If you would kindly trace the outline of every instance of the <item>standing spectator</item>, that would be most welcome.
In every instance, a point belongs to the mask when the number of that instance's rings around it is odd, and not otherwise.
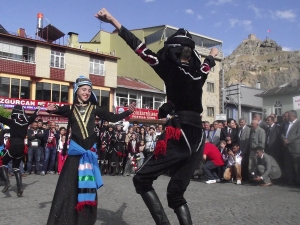
[[[266,133],[267,129],[267,125],[262,119],[261,115],[259,114],[255,114],[253,118],[253,120],[257,120],[260,128],[262,128]]]
[[[162,124],[158,124],[156,127],[156,134],[157,136],[162,134],[163,129],[163,125]]]
[[[153,125],[151,125],[149,129],[149,131],[147,135],[146,136],[145,140],[146,140],[145,144],[145,148],[144,153],[145,158],[147,158],[147,155],[152,152],[153,152],[156,144],[156,137],[155,126]]]
[[[41,144],[41,150],[40,163],[40,167],[42,170],[43,166],[45,151],[44,147],[45,145],[44,140],[42,137]],[[38,119],[38,128],[44,135],[45,128],[44,130],[43,123],[43,119]]]
[[[238,143],[233,143],[232,147],[233,148],[228,150],[227,159],[227,165],[224,173],[223,178],[228,181],[231,179],[232,179],[236,178],[237,182],[236,183],[237,185],[241,185],[242,177],[242,166],[241,168],[242,160],[242,154],[240,150],[239,145]]]
[[[137,138],[138,142],[144,141],[145,142],[146,135],[146,131],[144,127],[141,127],[140,130],[140,132],[137,137],[139,138]]]
[[[209,137],[210,129],[210,123],[208,121],[204,121],[204,128],[205,136],[208,140]]]
[[[300,185],[300,122],[297,118],[297,113],[294,109],[289,112],[289,121],[290,121],[285,137],[283,138],[283,142],[287,149],[286,149],[285,153],[285,157],[284,157],[286,174],[288,183],[291,184],[295,184]]]
[[[59,136],[58,130],[57,132],[56,129],[56,124],[55,122],[51,122],[50,124],[50,128],[46,130],[45,130],[43,139],[45,144],[45,157],[43,165],[43,170],[42,168],[41,175],[44,176],[46,172],[48,174],[53,174],[55,173],[54,170],[56,155],[57,147],[57,136]]]
[[[137,141],[137,137],[135,133],[133,132],[131,136],[131,140],[129,141],[128,146],[127,162],[125,167],[123,176],[127,176],[131,175],[132,177],[135,173],[136,168],[137,170],[137,160],[139,157],[139,146]]]
[[[237,129],[233,128],[235,127],[235,123],[234,119],[230,118],[227,121],[227,126],[221,129],[220,140],[225,140],[227,144],[226,146],[227,148],[231,148],[232,147],[232,143],[237,143],[238,141],[238,133]]]
[[[42,145],[41,147],[43,136],[44,136],[41,130],[38,129],[38,122],[36,121],[34,121],[31,126],[31,129],[28,129],[27,134],[28,142],[28,146],[27,165],[27,173],[28,175],[32,173],[33,173],[31,169],[32,164],[33,160],[33,156],[34,156],[36,168],[36,174],[40,175],[40,158],[42,150]]]
[[[136,133],[136,130],[139,125],[137,121],[133,121],[133,127],[132,125],[133,131],[134,132]]]
[[[289,113],[288,111],[286,112],[282,115],[283,121],[281,125],[283,135],[285,136],[289,126]]]
[[[139,169],[142,165],[144,161],[145,156],[144,158],[145,141],[144,140],[140,140],[139,144],[139,148],[140,160],[138,162],[138,167]]]
[[[222,156],[220,152],[216,146],[208,142],[208,139],[206,139],[206,142],[204,148],[203,157],[202,159],[204,164],[203,165],[203,171],[208,179],[209,180],[205,182],[208,184],[212,184],[218,182],[220,182],[220,179],[218,175],[219,167],[220,167],[224,166],[224,162],[222,158]]]
[[[265,153],[272,156],[279,164],[281,167],[282,165],[283,151],[282,136],[281,127],[276,125],[275,120],[275,118],[271,116],[268,116],[267,119],[267,124],[268,126],[266,134],[266,138]]]
[[[116,124],[115,139],[114,137],[115,143],[115,147],[117,155],[117,163],[116,168],[118,175],[122,175],[124,167],[124,162],[126,155],[125,151],[126,149],[126,145],[125,141],[126,137],[126,132],[124,132],[123,127],[123,123],[118,123]],[[132,133],[129,138],[129,141],[131,138]]]
[[[251,128],[247,126],[247,120],[244,118],[240,118],[239,121],[239,126],[240,124],[238,135],[239,133],[239,144],[240,150],[242,154],[243,158],[242,163],[242,176],[244,181],[248,180],[249,168],[248,170],[249,165],[249,161],[250,149],[249,151],[250,145],[250,138]]]
[[[219,123],[216,121],[214,121],[213,124],[214,130],[211,130],[209,133],[209,142],[215,145],[215,146],[219,146],[220,142],[220,138],[221,130],[219,127]]]
[[[266,137],[265,132],[261,127],[260,129],[258,121],[254,119],[253,121],[252,119],[251,126],[252,126],[250,138],[250,146],[249,165],[249,172],[251,173],[255,172],[256,157],[254,149],[259,146],[260,146],[263,148],[265,147],[265,143]]]
[[[263,183],[259,185],[262,186],[271,186],[272,184],[271,178],[272,179],[276,179],[280,178],[281,174],[281,170],[276,161],[273,157],[265,153],[263,147],[259,146],[257,146],[254,150],[257,157],[257,163],[255,176],[253,179],[254,181],[259,182],[263,181]]]

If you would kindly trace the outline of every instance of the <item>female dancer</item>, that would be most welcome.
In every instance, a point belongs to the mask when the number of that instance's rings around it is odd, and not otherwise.
[[[92,91],[92,84],[90,80],[83,76],[79,76],[74,84],[74,101],[72,106],[67,105],[59,107],[50,103],[47,108],[48,112],[64,116],[69,118],[67,131],[72,128],[71,140],[69,146],[67,158],[60,174],[47,223],[49,225],[71,225],[78,224],[90,225],[95,224],[97,217],[97,190],[103,185],[96,154],[96,149],[97,136],[94,130],[96,116],[107,121],[116,122],[129,116],[135,110],[135,103],[131,104],[128,111],[118,114],[112,113],[97,105],[97,97]],[[63,150],[63,154],[66,154],[66,145]]]

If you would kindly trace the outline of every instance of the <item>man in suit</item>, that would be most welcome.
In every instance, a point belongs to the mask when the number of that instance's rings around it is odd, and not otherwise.
[[[264,129],[266,133],[267,129],[267,125],[262,119],[261,115],[259,114],[255,114],[253,118],[253,120],[257,120],[260,128]]]
[[[250,127],[247,126],[247,120],[244,118],[240,118],[239,121],[239,125],[240,125],[238,134],[239,136],[239,145],[243,159],[242,162],[242,174],[243,180],[247,180],[249,171],[248,172],[249,156],[250,135],[251,131]]]
[[[231,118],[227,120],[227,127],[225,127],[221,129],[220,140],[225,140],[226,142],[226,146],[227,148],[231,148],[232,147],[232,143],[237,143],[239,141],[238,136],[238,132],[236,128],[232,128],[235,126],[235,122],[234,119]]]
[[[208,140],[209,137],[210,127],[210,123],[208,121],[204,121],[204,129],[205,135]]]
[[[291,184],[296,184],[300,185],[300,122],[297,118],[297,113],[295,110],[291,110],[290,112],[289,110],[289,124],[285,137],[283,137],[283,142],[286,147],[286,149],[284,159],[285,170],[287,174],[286,173],[288,183]]]
[[[273,116],[268,116],[267,119],[267,124],[268,126],[266,134],[266,139],[265,144],[266,142],[265,149],[265,153],[272,156],[279,164],[281,167],[282,165],[281,160],[283,157],[283,153],[282,149],[283,147],[281,138],[282,134],[281,127],[277,125],[276,126],[275,119]]]
[[[213,144],[218,147],[220,143],[220,137],[221,129],[219,127],[219,123],[216,121],[213,122],[214,130],[209,132],[209,142]]]
[[[264,148],[260,146],[259,146],[254,149],[257,157],[256,177],[252,179],[257,182],[264,182],[259,186],[269,186],[273,185],[271,179],[277,179],[281,177],[281,171],[276,161],[273,157],[269,155],[264,152]]]
[[[288,111],[286,112],[282,115],[282,119],[283,121],[281,125],[283,135],[286,135],[286,132],[288,128],[289,124],[289,113]]]
[[[265,139],[266,141],[265,133],[264,129],[260,128],[259,125],[259,121],[255,120],[252,120],[251,125],[252,129],[251,130],[250,139],[250,143],[249,148],[250,146],[249,164],[249,171],[250,173],[254,172],[256,164],[256,158],[254,150],[256,147],[260,146],[264,148],[265,148]]]

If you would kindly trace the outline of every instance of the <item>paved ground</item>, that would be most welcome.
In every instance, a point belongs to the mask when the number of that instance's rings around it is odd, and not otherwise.
[[[281,225],[288,224],[300,224],[300,188],[282,186],[262,187],[246,185],[238,186],[232,183],[212,184],[208,185],[204,183],[204,180],[192,180],[185,196],[188,201],[194,224],[244,224],[261,224],[265,225],[272,224],[277,224]],[[46,223],[58,175],[49,175],[43,176],[31,175],[23,179],[25,189],[23,198],[17,198],[16,193],[15,178],[11,178],[12,186],[6,194],[0,193],[0,225],[10,224],[15,225],[42,225]],[[118,225],[133,225],[137,224],[150,225],[154,223],[139,195],[136,194],[132,184],[131,177],[119,177],[103,176],[105,186],[98,191],[99,199],[97,224]],[[176,216],[171,209],[167,207],[165,192],[169,178],[166,176],[161,176],[155,183],[155,188],[162,201],[171,224],[178,224]],[[4,182],[0,181],[1,190]]]

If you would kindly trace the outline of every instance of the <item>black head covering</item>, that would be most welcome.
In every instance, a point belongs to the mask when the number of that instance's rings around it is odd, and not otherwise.
[[[28,122],[28,118],[25,113],[24,109],[22,105],[15,105],[12,111],[11,116],[12,119],[22,120],[23,121]]]
[[[195,43],[191,35],[186,29],[180,28],[164,42],[164,47],[157,52],[157,55],[164,60],[169,60],[175,63],[180,66],[182,65],[179,57],[184,47],[187,46],[191,48],[193,52],[191,56],[191,58],[189,62],[189,66],[192,68],[199,68],[201,64],[200,57],[196,50],[195,49]]]

